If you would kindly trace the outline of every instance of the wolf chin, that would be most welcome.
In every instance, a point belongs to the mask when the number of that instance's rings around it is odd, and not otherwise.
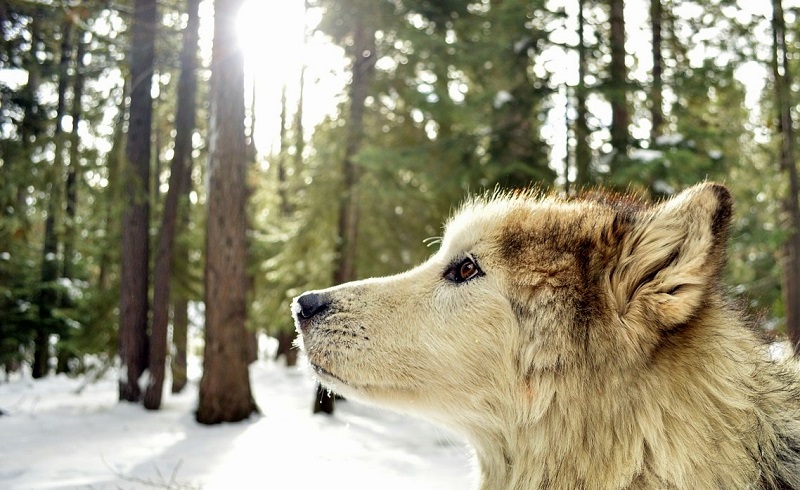
[[[634,198],[600,193],[579,198],[546,197],[529,191],[472,199],[447,224],[439,251],[419,267],[395,276],[365,280],[303,294],[292,303],[301,346],[318,380],[345,396],[425,417],[466,436],[476,452],[483,489],[800,489],[800,394],[797,371],[789,362],[772,359],[762,337],[724,297],[720,281],[732,211],[730,192],[722,184],[702,183],[660,204],[645,204]]]

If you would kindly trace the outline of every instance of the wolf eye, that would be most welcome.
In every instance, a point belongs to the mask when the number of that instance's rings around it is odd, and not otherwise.
[[[462,283],[484,274],[473,259],[468,257],[461,261],[450,266],[446,271],[444,275],[445,279],[455,283]]]

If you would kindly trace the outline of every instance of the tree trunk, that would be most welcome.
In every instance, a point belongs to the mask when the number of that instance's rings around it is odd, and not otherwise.
[[[172,393],[180,393],[185,387],[187,383],[187,355],[188,333],[188,301],[183,298],[176,298],[173,302],[172,310],[173,312],[173,334],[174,354],[171,358],[172,385],[171,390]]]
[[[289,199],[287,175],[287,161],[289,156],[288,152],[287,129],[288,124],[287,117],[287,85],[284,84],[281,91],[281,106],[279,136],[279,150],[277,156],[277,179],[279,203],[279,210],[282,217],[287,218],[291,212],[291,205]]]
[[[800,355],[800,281],[800,203],[798,199],[800,189],[794,153],[794,134],[789,89],[791,82],[789,75],[788,55],[785,36],[785,22],[781,0],[773,0],[773,20],[772,25],[773,41],[771,62],[774,82],[775,102],[781,139],[780,161],[781,169],[787,173],[789,194],[784,202],[784,209],[788,217],[788,235],[784,244],[783,270],[784,282],[784,293],[787,330],[796,355]]]
[[[150,382],[144,394],[144,407],[153,410],[160,408],[166,364],[170,298],[175,236],[179,210],[180,198],[186,186],[183,181],[186,176],[185,168],[190,165],[192,149],[192,136],[195,124],[197,82],[196,77],[199,16],[199,0],[187,0],[188,23],[184,33],[181,55],[181,71],[178,86],[178,95],[175,124],[176,131],[173,158],[170,171],[169,188],[166,195],[160,232],[157,245],[154,272],[154,288],[153,311],[149,358]]]
[[[296,365],[298,353],[298,350],[294,347],[293,342],[296,337],[295,331],[284,331],[282,330],[277,332],[276,337],[278,344],[277,350],[275,356],[276,361],[282,354],[285,358],[286,366],[291,367]]]
[[[662,133],[662,127],[664,122],[663,109],[663,95],[662,91],[663,85],[662,25],[663,10],[661,0],[651,0],[651,6],[650,10],[652,34],[652,52],[653,64],[652,75],[653,79],[652,83],[650,96],[651,110],[651,144],[655,144],[656,140]]]
[[[153,73],[154,47],[157,13],[157,0],[135,0],[129,53],[130,67],[130,98],[129,121],[126,149],[126,159],[123,177],[125,183],[121,229],[120,316],[119,350],[122,367],[119,389],[119,400],[138,402],[142,393],[137,383],[148,363],[148,342],[147,333],[148,311],[149,209],[152,112],[151,82]]]
[[[243,0],[215,0],[215,18],[211,68],[209,147],[207,202],[205,286],[206,321],[205,334],[204,369],[200,384],[199,403],[196,415],[197,421],[204,424],[239,421],[258,411],[250,389],[245,336],[247,275],[246,270],[247,251],[246,242],[246,158],[243,57],[238,45],[235,20]]]
[[[80,170],[79,155],[79,126],[82,114],[82,105],[81,101],[84,87],[85,76],[84,71],[84,61],[86,50],[85,32],[81,32],[77,40],[75,63],[75,73],[73,83],[73,98],[71,111],[72,129],[70,136],[70,154],[65,193],[66,197],[66,213],[64,237],[64,253],[62,275],[67,278],[73,278],[74,274],[75,221],[77,201],[77,184]]]
[[[299,92],[294,123],[295,149],[295,172],[300,172],[303,164],[305,143],[305,138],[303,122],[304,102],[306,64],[304,60],[301,69],[299,79]],[[307,35],[304,31],[304,46],[307,42],[306,37]],[[307,4],[303,3],[305,7],[304,11],[307,11]]]
[[[627,69],[625,61],[626,54],[625,45],[624,0],[610,0],[610,42],[611,60],[609,68],[609,96],[612,110],[611,135],[611,145],[618,155],[626,155],[629,137],[628,130],[630,118],[627,100]]]
[[[364,26],[360,21],[356,21],[353,36],[352,59],[352,79],[349,90],[350,94],[350,110],[348,119],[344,158],[342,164],[343,185],[338,223],[335,262],[333,280],[334,284],[341,284],[356,279],[355,263],[358,229],[358,192],[359,170],[355,164],[354,159],[361,146],[364,136],[364,121],[365,103],[373,76],[376,57],[375,30]]]
[[[23,153],[21,161],[31,161],[33,157],[33,142],[42,132],[42,110],[38,101],[39,88],[41,84],[41,65],[38,54],[41,41],[41,21],[35,17],[31,17],[29,29],[31,38],[31,46],[29,55],[25,60],[25,67],[28,74],[28,79],[20,94],[25,106],[20,131],[20,137]],[[22,182],[17,185],[15,194],[14,213],[24,224],[26,231],[29,225],[29,220],[25,211],[27,207],[28,186],[26,182]],[[13,161],[9,159],[4,162],[4,172],[10,173],[10,168],[6,168]]]
[[[55,119],[53,161],[48,173],[48,200],[45,223],[41,275],[41,283],[38,300],[39,314],[39,323],[36,328],[32,377],[39,378],[47,375],[50,346],[49,338],[53,328],[53,319],[52,310],[58,306],[59,296],[55,287],[55,281],[59,278],[58,256],[59,242],[56,230],[56,224],[61,217],[62,195],[62,182],[64,166],[64,138],[63,121],[66,111],[66,91],[69,79],[69,66],[72,55],[71,35],[72,29],[72,20],[68,17],[63,24],[58,77],[56,115]]]
[[[127,90],[128,84],[126,79],[123,84],[121,97],[117,109],[117,114],[114,121],[114,129],[111,142],[111,148],[107,156],[108,188],[108,199],[104,215],[104,231],[107,243],[118,243],[120,239],[120,217],[116,211],[122,200],[122,187],[121,176],[124,158],[125,134],[123,130],[124,121],[127,110]],[[114,260],[112,247],[106,246],[101,251],[98,268],[98,278],[97,282],[101,290],[107,290],[111,287],[110,272]]]
[[[591,159],[591,150],[589,140],[589,131],[587,119],[587,91],[585,81],[588,62],[585,35],[585,21],[584,0],[578,0],[578,20],[579,24],[578,31],[579,38],[578,47],[578,82],[575,90],[576,104],[575,136],[576,140],[575,157],[576,176],[575,180],[576,186],[579,190],[588,186],[592,181],[590,173]]]
[[[361,19],[354,20],[353,43],[350,54],[352,59],[352,78],[349,89],[350,103],[344,157],[342,163],[343,185],[339,208],[333,279],[334,284],[346,283],[356,278],[355,264],[358,230],[358,189],[359,171],[353,159],[361,147],[364,136],[364,121],[365,103],[374,73],[376,58],[375,30],[363,24]],[[334,410],[334,399],[329,391],[318,385],[312,412],[332,414]]]

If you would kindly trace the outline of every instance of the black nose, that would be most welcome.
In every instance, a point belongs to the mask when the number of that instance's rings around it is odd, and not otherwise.
[[[298,313],[301,319],[309,319],[328,308],[330,303],[327,297],[324,295],[316,293],[305,293],[297,299],[297,302],[300,307]]]

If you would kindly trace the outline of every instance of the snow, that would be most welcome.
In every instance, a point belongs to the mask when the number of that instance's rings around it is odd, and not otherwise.
[[[683,135],[679,133],[675,133],[673,134],[666,134],[657,136],[655,141],[656,145],[661,146],[676,146],[682,143],[685,139]]]
[[[514,100],[513,95],[509,92],[505,90],[501,90],[497,92],[493,101],[493,106],[496,110],[500,108],[506,104]]]
[[[0,480],[1,489],[224,488],[286,488],[301,489],[332,488],[365,489],[466,489],[476,485],[470,450],[457,436],[421,421],[347,400],[338,402],[334,416],[311,414],[315,383],[301,370],[262,360],[251,367],[251,385],[262,414],[242,423],[201,426],[194,421],[193,412],[197,402],[197,367],[190,369],[194,378],[183,394],[173,395],[166,389],[162,409],[151,413],[138,404],[118,403],[116,370],[79,392],[85,381],[60,375],[34,381],[20,375],[0,387]]]
[[[663,157],[663,152],[656,150],[635,148],[630,150],[630,159],[636,160],[647,163],[657,160]]]

